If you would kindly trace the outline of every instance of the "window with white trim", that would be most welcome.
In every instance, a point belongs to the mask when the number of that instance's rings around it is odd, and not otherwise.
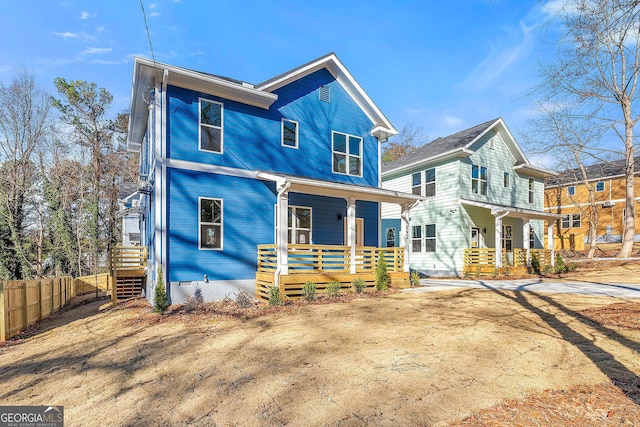
[[[572,196],[575,195],[575,186],[568,186],[567,189],[567,194],[568,196]]]
[[[200,98],[199,103],[199,146],[200,150],[218,153],[223,153],[223,103]]]
[[[395,245],[395,241],[396,229],[392,227],[393,228],[387,228],[386,233],[386,246],[389,247],[394,247]]]
[[[288,211],[288,242],[295,244],[311,244],[312,234],[312,208],[308,207],[294,206],[289,206]]]
[[[596,183],[596,192],[603,192],[605,188],[605,184],[604,181],[601,181]]]
[[[416,173],[412,174],[412,194],[421,195],[421,182],[422,184],[421,177],[422,175],[420,171]]]
[[[339,132],[332,131],[332,144],[333,172],[336,173],[357,176],[362,176],[362,138],[360,137]]]
[[[472,166],[471,183],[471,187],[472,193],[478,194],[487,195],[488,186],[487,177],[487,168],[485,167],[473,164]]]
[[[535,183],[534,179],[531,179],[531,177],[528,181],[528,199],[529,203],[534,203],[534,197]]]
[[[431,168],[424,171],[425,178],[425,197],[431,197],[436,195],[436,168]]]
[[[510,176],[509,172],[504,172],[503,177],[503,187],[505,188],[509,188],[510,186]]]
[[[563,215],[563,216],[561,220],[561,228],[563,229],[574,228],[580,228],[581,226],[581,214],[579,213],[573,213],[575,214],[571,214]]]
[[[287,147],[294,148],[298,148],[298,122],[291,120],[286,119],[282,118],[282,136],[281,145]]]
[[[529,229],[529,248],[535,248],[535,232],[532,226]]]
[[[425,252],[436,252],[436,224],[428,224],[424,226],[425,228]]]
[[[205,198],[199,197],[199,249],[208,250],[221,250],[223,247],[223,199],[217,199]]]
[[[422,226],[418,225],[416,226],[412,226],[412,252],[417,253],[422,252]]]

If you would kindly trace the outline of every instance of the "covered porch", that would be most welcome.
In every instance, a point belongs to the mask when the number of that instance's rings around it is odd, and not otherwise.
[[[479,235],[481,230],[477,231],[476,241],[472,230],[472,247],[464,249],[464,255],[463,274],[480,276],[507,273],[526,273],[530,271],[532,258],[534,255],[539,262],[541,268],[555,265],[554,234],[555,221],[562,216],[531,209],[514,207],[461,199],[460,204],[464,206],[487,209],[493,218],[494,227],[494,247],[481,247]],[[522,224],[521,236],[521,247],[516,247],[513,243],[511,226],[502,226],[505,218],[520,219]],[[539,239],[544,248],[535,248],[532,242],[536,240],[532,230],[531,220],[546,221],[546,239]]]
[[[409,286],[409,263],[406,256],[408,243],[409,211],[413,205],[422,200],[422,196],[370,187],[263,173],[258,173],[261,179],[275,181],[277,191],[275,237],[275,244],[258,245],[256,281],[256,298],[263,300],[268,298],[269,287],[277,287],[283,299],[299,298],[302,294],[302,288],[307,281],[314,282],[320,295],[331,281],[338,281],[344,290],[350,289],[352,281],[356,278],[362,278],[369,288],[375,286],[375,272],[378,258],[381,254],[386,260],[390,286]],[[346,211],[343,219],[341,213],[336,214],[339,221],[344,220],[344,240],[335,244],[316,244],[312,242],[300,242],[292,232],[292,222],[297,221],[289,208],[289,193],[299,193],[345,199]],[[390,248],[364,245],[362,226],[357,215],[357,201],[397,204],[401,206],[402,216],[399,248]],[[381,240],[380,219],[378,207],[376,240],[379,246]]]

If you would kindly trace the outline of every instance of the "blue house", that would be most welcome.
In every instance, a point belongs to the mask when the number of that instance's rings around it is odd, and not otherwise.
[[[391,264],[392,280],[403,281],[409,269],[402,248],[378,249],[381,240],[380,209],[382,201],[407,208],[422,196],[381,189],[380,143],[398,132],[332,52],[331,53],[257,85],[136,57],[134,64],[127,149],[140,152],[140,206],[144,213],[141,228],[141,243],[148,248],[146,296],[152,296],[158,268],[162,268],[171,300],[180,303],[199,286],[207,300],[220,299],[242,290],[260,295],[268,286],[291,287],[312,275],[318,285],[335,279],[346,285],[358,274],[370,282],[374,258],[382,253]]]

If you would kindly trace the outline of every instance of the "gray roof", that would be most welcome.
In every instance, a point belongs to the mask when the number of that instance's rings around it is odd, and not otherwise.
[[[588,166],[585,167],[588,180],[593,180],[616,176],[624,175],[625,158],[616,161],[604,162]],[[577,168],[561,172],[556,176],[545,180],[545,186],[552,186],[563,185],[582,181],[582,175],[580,170]],[[636,175],[640,173],[640,157],[635,157],[635,173]]]
[[[440,137],[393,161],[387,164],[383,165],[383,172],[403,167],[456,149],[461,149],[465,147],[475,140],[480,135],[493,125],[500,118],[497,118],[445,137]]]
[[[135,192],[136,192],[138,188],[136,183],[127,182],[123,182],[119,185],[118,192],[118,200],[122,200],[129,196]]]

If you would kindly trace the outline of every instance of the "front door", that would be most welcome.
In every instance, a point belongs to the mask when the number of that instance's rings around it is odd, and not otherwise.
[[[476,248],[480,247],[480,229],[478,228],[473,227],[472,229],[471,227],[471,246],[472,248]]]
[[[506,265],[513,265],[513,257],[512,234],[512,225],[503,225],[502,230],[502,248],[504,255],[506,259]]]
[[[364,246],[364,218],[356,218],[356,246]],[[348,243],[348,220],[346,217],[344,220],[344,244],[347,245]]]

